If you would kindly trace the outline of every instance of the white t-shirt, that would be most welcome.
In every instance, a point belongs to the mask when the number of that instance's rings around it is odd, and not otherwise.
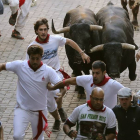
[[[91,108],[86,104],[81,105],[74,109],[74,110],[68,119],[70,119],[68,120],[74,124],[78,123],[77,124],[77,132],[78,130],[77,138],[74,140],[81,140],[82,138],[93,137],[94,137],[94,132],[95,134],[99,133],[99,132],[104,134],[106,128],[112,128],[116,127],[116,119],[115,115],[111,109],[105,106],[103,107],[107,109],[103,112],[99,111],[95,111],[91,110]]]
[[[16,94],[17,100],[17,104],[22,108],[26,110],[32,110],[34,111],[39,110],[43,110],[47,108],[47,95],[48,91],[46,87],[47,83],[50,82],[54,84],[55,84],[61,81],[60,79],[54,70],[50,67],[44,64],[38,69],[39,70],[34,71],[30,68],[27,61],[23,61],[18,60],[16,61],[6,63],[6,70],[11,71],[13,71],[18,76],[17,89],[17,96]]]
[[[63,36],[54,35],[50,35],[49,38],[49,42],[40,44],[41,43],[39,43],[35,41],[32,42],[28,47],[34,44],[37,44],[43,47],[44,53],[43,57],[42,58],[43,63],[47,64],[47,65],[52,67],[55,68],[56,71],[60,69],[60,64],[58,54],[58,47],[60,46],[64,46],[66,42],[66,38],[62,37]],[[26,56],[27,61],[29,58],[28,53]]]
[[[124,86],[115,80],[111,79],[109,79],[109,81],[104,85],[99,87],[103,89],[104,93],[104,104],[108,107],[112,109],[116,104],[117,106],[117,94],[119,90],[123,87],[124,87]],[[76,81],[77,85],[82,86],[86,91],[86,100],[89,100],[90,98],[91,93],[94,88],[97,87],[98,87],[98,86],[94,84],[91,88],[91,84],[93,83],[93,76],[91,75],[82,75],[84,76],[80,76],[76,77]]]

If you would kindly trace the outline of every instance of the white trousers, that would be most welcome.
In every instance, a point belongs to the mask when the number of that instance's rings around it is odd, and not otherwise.
[[[25,3],[21,6],[19,14],[17,18],[17,21],[15,25],[15,29],[19,32],[21,33],[22,30],[25,25],[26,22],[28,17],[30,8],[32,3],[32,0],[25,0]],[[9,0],[8,3],[9,1],[9,5],[13,15],[14,14],[15,14],[19,8],[19,0]]]
[[[14,134],[13,136],[14,140],[24,140],[25,132],[26,129],[30,121],[32,129],[32,131],[33,139],[36,135],[38,130],[37,131],[38,121],[39,113],[37,112],[35,112],[24,110],[20,108],[15,108],[14,115]],[[38,139],[39,140],[44,140],[44,135],[43,137],[44,132],[43,130],[41,134]],[[43,111],[42,111],[45,117],[47,118],[47,109]],[[45,123],[43,119],[43,127]]]
[[[54,97],[57,97],[57,95],[55,95],[61,91],[58,89],[56,90],[48,91],[47,98],[47,104],[48,110],[49,112],[53,112],[57,109],[57,105]],[[56,71],[58,75],[61,79],[63,79],[63,75],[60,73],[62,72]]]

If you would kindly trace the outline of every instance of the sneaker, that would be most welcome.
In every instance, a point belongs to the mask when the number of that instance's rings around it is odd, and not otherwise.
[[[9,19],[9,24],[13,26],[15,25],[17,16],[18,14],[18,10],[16,13],[11,15]]]
[[[64,110],[63,108],[60,108],[58,111],[61,118],[62,122],[65,122],[67,118],[67,114]]]
[[[13,29],[12,34],[11,36],[17,39],[22,39],[23,40],[24,39],[18,31],[14,30]]]
[[[54,124],[53,125],[52,131],[55,132],[59,131],[60,129],[61,121],[59,120],[55,120]]]
[[[32,7],[37,5],[37,0],[32,0],[31,8]]]

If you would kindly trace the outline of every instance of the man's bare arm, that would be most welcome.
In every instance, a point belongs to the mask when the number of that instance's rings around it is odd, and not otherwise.
[[[78,46],[79,45],[72,40],[67,38],[66,40],[66,44],[67,44],[77,51],[77,53],[78,51],[81,56],[84,63],[85,63],[85,61],[88,63],[90,63],[90,57],[86,54],[85,54],[83,50],[80,50],[82,49]]]
[[[136,55],[137,63],[139,61],[140,57],[140,47]]]
[[[52,86],[49,82],[47,86],[48,90],[54,90],[62,88],[66,86],[67,85],[77,85],[76,81],[76,77],[71,77],[73,78],[70,78],[60,82],[53,86]]]
[[[66,134],[71,138],[76,138],[77,136],[77,131],[73,130],[70,130],[72,129],[68,126],[70,125],[64,124],[63,129],[63,130],[65,133]]]
[[[6,70],[6,64],[4,63],[2,64],[0,64],[0,73],[2,70]]]

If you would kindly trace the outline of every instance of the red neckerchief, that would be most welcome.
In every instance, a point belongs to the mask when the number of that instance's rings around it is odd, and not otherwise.
[[[88,100],[87,103],[90,108],[94,111],[98,111],[103,112],[106,110],[106,107],[102,106],[100,109],[96,109],[92,107],[91,100]]]
[[[28,64],[31,69],[32,69],[31,64],[30,66],[30,61],[28,59]],[[40,67],[39,65],[38,70],[43,64],[43,62],[41,60]]]
[[[98,84],[95,84],[93,80],[93,83],[91,85],[92,88],[93,84],[98,85],[96,86],[101,86],[105,85],[108,81],[110,79],[112,79],[108,76],[104,76],[104,79],[102,80],[103,81]]]
[[[19,7],[21,7],[25,2],[25,0],[19,0]]]
[[[37,36],[35,40],[37,40],[35,41],[41,44],[46,43],[50,40],[49,39],[50,34],[47,34],[47,36],[45,40],[43,42],[39,41],[38,36]]]

